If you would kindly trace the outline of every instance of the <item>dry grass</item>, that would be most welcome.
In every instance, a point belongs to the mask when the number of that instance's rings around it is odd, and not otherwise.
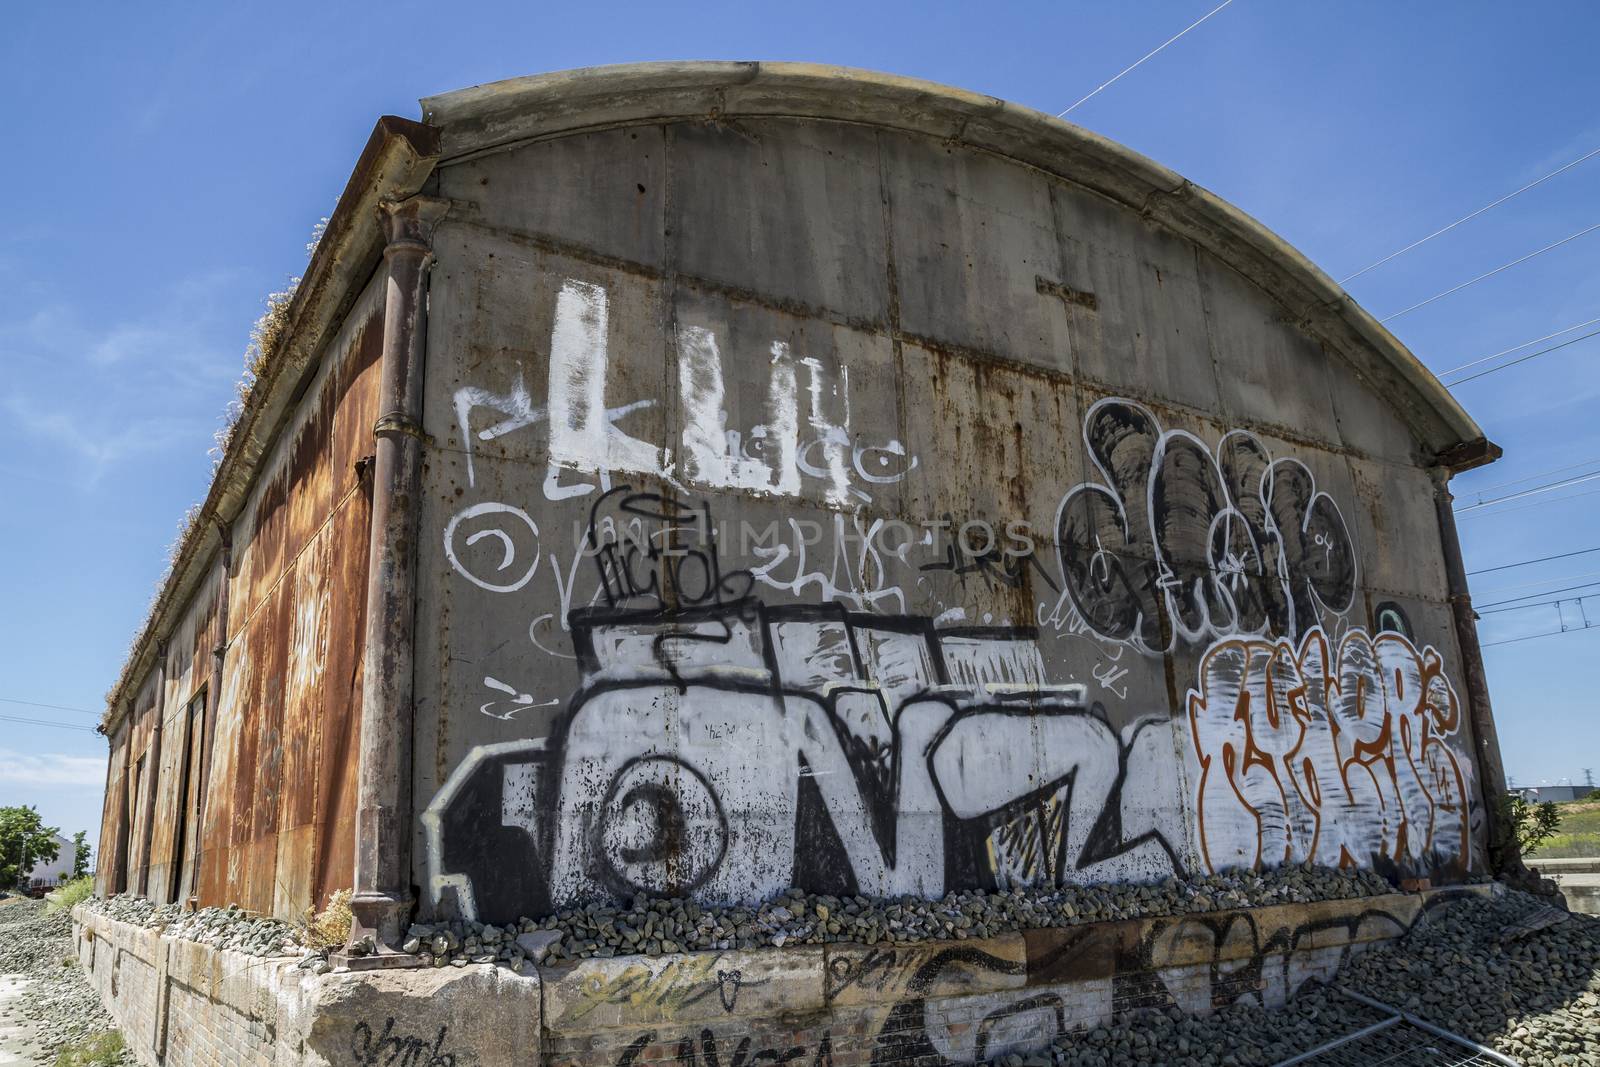
[[[320,912],[314,912],[312,908],[307,908],[304,916],[297,925],[299,938],[306,946],[319,949],[340,947],[349,940],[353,918],[350,906],[351,890],[341,889],[331,894],[327,907]]]

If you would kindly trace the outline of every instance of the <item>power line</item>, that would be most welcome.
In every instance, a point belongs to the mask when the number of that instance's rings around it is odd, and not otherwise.
[[[1486,514],[1498,517],[1518,511],[1547,504],[1562,502],[1600,493],[1600,489],[1595,489],[1554,498],[1548,498],[1517,506],[1488,512],[1479,512],[1478,515]],[[1475,517],[1471,513],[1464,517]]]
[[[1107,81],[1056,115],[1057,118],[1062,118],[1126,75],[1231,4],[1234,0],[1223,0],[1223,2],[1192,23]]]
[[[1559,630],[1490,642],[1482,643],[1480,647],[1489,647],[1525,641],[1568,633],[1577,632],[1597,627],[1600,623],[1589,623],[1584,625],[1569,627]]]
[[[1480,500],[1468,505],[1454,509],[1455,513],[1459,514],[1491,506],[1500,503],[1519,499],[1595,480],[1600,478],[1600,471],[1590,471],[1542,485],[1484,500]]]
[[[1600,154],[1600,148],[1596,148],[1577,159],[1458,219],[1444,227],[1384,257],[1339,281],[1342,285],[1402,255],[1474,218],[1500,205],[1558,175]]]
[[[1462,378],[1447,384],[1446,388],[1453,389],[1463,384],[1493,373],[1504,370],[1546,354],[1560,350],[1586,339],[1600,335],[1600,329],[1552,346]]]
[[[1485,590],[1480,590],[1478,595],[1485,596],[1548,585],[1554,582],[1575,582],[1582,579],[1600,578],[1600,572],[1588,572],[1580,574],[1565,576],[1558,579],[1548,579]],[[1527,596],[1540,596],[1562,591],[1562,589],[1544,589]],[[1483,606],[1489,607],[1510,601],[1497,601]],[[1567,588],[1577,588],[1580,586],[1568,586]],[[1590,581],[1588,584],[1597,584]],[[1524,599],[1520,597],[1511,599]]]
[[[1521,604],[1517,602],[1541,596],[1590,588],[1600,585],[1600,582],[1589,582],[1582,584],[1530,594],[1524,597],[1511,598],[1503,601],[1498,601],[1475,609],[1478,614],[1490,614],[1536,607],[1559,604],[1570,601],[1578,602],[1600,595],[1600,593],[1590,593],[1575,597],[1558,598],[1534,603]]]
[[[15,704],[47,709],[73,712],[100,717],[104,712],[81,708],[9,698],[0,697],[0,703]]]
[[[39,726],[43,726],[94,733],[98,731],[94,727],[84,726],[68,723],[4,715],[0,715],[0,720]]]
[[[1511,347],[1453,368],[1438,372],[1440,377],[1451,375],[1541,342],[1600,322],[1600,318],[1594,318]]]
[[[1577,556],[1596,552],[1600,552],[1600,546],[1574,551],[1480,569],[1466,572],[1469,576],[1522,567],[1534,564]]]
[[[1584,229],[1489,271],[1378,320],[1381,323],[1386,323],[1489,278],[1597,230],[1600,230],[1600,223],[1596,223]]]
[[[1569,471],[1579,467],[1586,467],[1600,463],[1600,457],[1593,457],[1588,459],[1534,473],[1518,478],[1511,479],[1473,490],[1481,497],[1485,493],[1520,484],[1553,474]]]

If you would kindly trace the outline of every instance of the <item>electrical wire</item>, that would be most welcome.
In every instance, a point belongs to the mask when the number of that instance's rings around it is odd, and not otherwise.
[[[1600,464],[1600,457],[1593,457],[1588,459],[1545,470],[1521,477],[1508,480],[1471,490],[1480,496],[1486,493],[1520,484],[1553,474],[1569,471],[1579,467],[1584,467]]]
[[[1590,471],[1542,485],[1492,498],[1479,500],[1471,504],[1453,509],[1456,514],[1460,514],[1506,502],[1600,479],[1600,471]]]
[[[1548,585],[1554,582],[1572,582],[1594,578],[1600,578],[1600,572],[1588,572],[1579,574],[1563,576],[1559,578],[1547,579],[1510,586],[1497,587],[1486,590],[1479,590],[1477,595],[1485,596]],[[1560,590],[1545,590],[1544,593],[1537,593],[1532,595],[1542,595]]]
[[[1483,568],[1466,572],[1467,575],[1483,574],[1561,559],[1570,558],[1575,556],[1600,552],[1600,546],[1596,547],[1557,554],[1518,562]]]
[[[1600,148],[1596,148],[1577,159],[1460,218],[1444,227],[1384,257],[1352,274],[1340,279],[1340,284],[1344,284],[1420,246],[1466,222],[1471,220],[1558,175],[1600,154]]]
[[[1523,597],[1510,598],[1475,607],[1478,614],[1489,614],[1551,604],[1557,604],[1567,601],[1580,601],[1600,594],[1586,594],[1576,597],[1558,598],[1531,604],[1522,604],[1518,602],[1542,596],[1591,588],[1600,586],[1600,582],[1588,582],[1582,584],[1528,594]]]
[[[1594,318],[1511,347],[1450,369],[1438,372],[1439,378],[1452,375],[1530,346],[1600,322],[1600,318]]]
[[[1231,4],[1234,0],[1223,0],[1223,2],[1192,23],[1107,81],[1056,115],[1057,118],[1062,118],[1126,75]]]
[[[1445,388],[1452,389],[1469,382],[1528,361],[1543,355],[1558,351],[1587,339],[1600,335],[1600,329],[1523,356],[1505,363],[1447,383]]]
[[[1590,623],[1580,626],[1568,627],[1564,629],[1502,640],[1482,643],[1479,647],[1484,648],[1548,637],[1600,627],[1600,623]]]
[[[1463,517],[1469,518],[1481,516],[1485,514],[1496,517],[1512,513],[1529,508],[1577,499],[1583,497],[1600,493],[1600,489],[1593,489],[1558,497],[1539,500],[1517,506],[1484,512],[1469,513]]]
[[[1401,310],[1379,319],[1379,323],[1386,323],[1430,304],[1532,259],[1536,257],[1600,229],[1600,222],[1586,228],[1473,278],[1427,298]]]
[[[104,712],[82,708],[30,701],[13,698],[0,697],[0,703],[14,704],[53,710],[59,710],[91,715],[98,717]]]
[[[98,732],[96,728],[69,723],[56,722],[52,721],[5,715],[0,715],[0,721],[14,722],[39,726],[43,726],[94,733]]]

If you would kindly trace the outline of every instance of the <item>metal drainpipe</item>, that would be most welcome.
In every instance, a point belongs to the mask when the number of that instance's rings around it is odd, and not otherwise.
[[[1476,628],[1477,616],[1472,606],[1449,487],[1450,472],[1442,466],[1433,468],[1436,507],[1446,570],[1448,596],[1460,653],[1474,746],[1475,775],[1488,828],[1490,866],[1492,873],[1520,879],[1528,876],[1513,837],[1508,834],[1500,809],[1501,797],[1506,793],[1506,779],[1492,711],[1481,649]]]
[[[145,813],[141,856],[142,862],[138,874],[138,895],[147,897],[153,838],[156,795],[160,774],[161,747],[164,723],[166,674],[169,645],[166,638],[157,641],[158,660],[154,710],[155,719],[146,757],[145,786],[145,799],[140,803]]]
[[[374,427],[375,449],[356,823],[352,943],[371,935],[381,951],[396,951],[412,907],[410,847],[412,833],[411,800],[418,499],[421,487],[423,431],[421,424],[426,334],[426,292],[434,229],[449,207],[448,201],[419,196],[381,206],[387,244],[384,253],[388,271],[381,366],[380,415]]]
[[[196,807],[194,833],[195,845],[191,877],[184,894],[190,902],[198,904],[198,891],[201,865],[205,850],[205,814],[209,791],[209,779],[216,722],[222,689],[225,652],[228,644],[229,608],[229,585],[231,574],[231,527],[218,517],[216,521],[221,542],[220,559],[222,572],[218,595],[218,641],[212,651],[212,663],[206,711],[201,724],[199,779],[196,785],[199,802]]]

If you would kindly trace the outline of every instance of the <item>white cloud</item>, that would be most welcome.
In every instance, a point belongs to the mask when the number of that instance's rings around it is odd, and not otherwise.
[[[0,749],[0,785],[65,786],[84,786],[101,787],[105,784],[106,762],[105,757],[87,757],[56,753],[23,753],[8,749]]]

